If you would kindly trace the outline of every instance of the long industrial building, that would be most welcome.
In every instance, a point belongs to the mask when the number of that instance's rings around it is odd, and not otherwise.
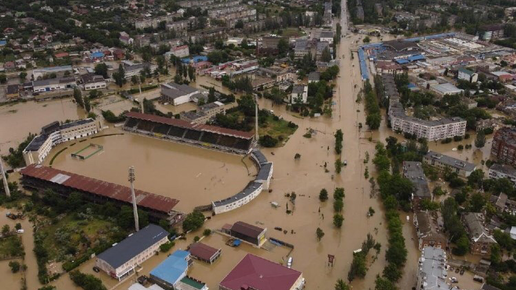
[[[22,179],[22,183],[24,187],[40,190],[51,189],[57,193],[65,197],[74,192],[78,192],[83,194],[84,198],[92,202],[102,204],[108,202],[112,202],[119,206],[132,204],[131,191],[129,187],[124,186],[72,173],[41,165],[30,165],[21,170]],[[180,202],[176,199],[162,196],[139,190],[135,190],[136,200],[139,209],[147,211],[151,220],[158,223],[161,219],[168,220],[170,224],[175,224],[181,221],[183,216],[180,212],[175,211],[174,207]]]
[[[208,125],[191,123],[181,120],[134,112],[130,112],[126,114],[127,119],[124,125],[124,130],[145,135],[173,141],[180,142],[213,149],[240,154],[245,154],[249,153],[254,143],[254,134],[251,132],[245,132]]]
[[[433,141],[465,135],[467,122],[463,119],[458,117],[449,118],[445,118],[437,120],[424,120],[406,115],[405,110],[400,100],[400,97],[392,74],[384,74],[382,77],[385,89],[385,93],[389,100],[389,110],[388,115],[392,130],[396,132],[400,132],[414,135],[418,138],[424,138],[429,141]]]

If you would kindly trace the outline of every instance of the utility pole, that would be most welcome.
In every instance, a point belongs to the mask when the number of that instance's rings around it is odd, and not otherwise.
[[[133,209],[135,223],[135,227],[136,231],[139,231],[139,220],[137,208],[135,193],[134,188],[135,175],[134,166],[131,166],[129,169],[129,179],[131,186],[131,190]]]
[[[141,83],[141,79],[139,79],[139,95],[141,102],[140,101],[141,108],[141,112],[142,114],[146,113],[144,111],[144,99],[142,99],[142,94]]]
[[[9,188],[7,179],[3,165],[3,162],[1,158],[0,159],[0,170],[2,175],[3,181],[3,183],[5,191],[7,197],[11,197],[10,190]]]
[[[258,127],[259,129],[258,118],[258,97],[255,93],[255,138],[257,143],[259,139]]]

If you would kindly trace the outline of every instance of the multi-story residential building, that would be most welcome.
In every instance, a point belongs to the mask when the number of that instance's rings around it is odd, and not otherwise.
[[[474,213],[470,212],[464,214],[462,218],[464,223],[466,226],[470,240],[470,250],[472,254],[489,256],[491,252],[491,246],[497,243],[496,241],[484,225],[485,218],[482,213]]]
[[[181,58],[188,57],[190,54],[188,45],[181,45],[183,46],[179,46],[171,48],[171,54],[179,58]]]
[[[271,36],[266,36],[268,37],[263,37],[261,41],[260,40],[257,46],[257,54],[260,55],[277,54],[278,52],[278,46],[279,42],[281,39],[281,37]]]
[[[421,200],[425,199],[432,200],[432,195],[429,189],[427,180],[423,170],[421,162],[411,161],[403,161],[403,176],[411,181],[414,187],[414,192],[413,190],[412,196],[413,208],[417,209]]]
[[[493,138],[491,152],[491,157],[495,158],[499,161],[503,163],[509,164],[516,167],[516,128],[502,128],[497,131],[496,132]]]
[[[97,256],[95,265],[110,276],[116,279],[120,280],[134,272],[136,268],[148,259],[156,255],[160,249],[160,245],[168,242],[168,232],[159,226],[150,223],[148,226],[133,234]]]
[[[434,247],[444,249],[446,249],[447,243],[447,239],[442,233],[438,232],[438,228],[434,222],[430,212],[422,211],[416,211],[413,218],[414,224],[417,232],[419,249],[421,250],[426,247]]]
[[[42,93],[62,90],[71,89],[76,86],[76,82],[75,78],[71,77],[67,77],[65,78],[58,78],[38,80],[32,82],[33,90],[34,93]]]
[[[290,98],[289,103],[294,104],[304,104],[307,102],[308,98],[308,86],[300,84],[296,85],[294,85]]]
[[[447,282],[447,257],[444,249],[432,247],[425,247],[422,251],[421,257],[419,260],[416,289],[419,290],[424,290],[435,289],[448,290],[452,288]]]
[[[458,69],[458,79],[460,80],[464,80],[469,82],[476,83],[478,80],[478,74],[472,71],[462,67]]]
[[[489,178],[493,179],[506,178],[516,185],[516,169],[513,167],[509,165],[499,164],[493,164],[489,169]]]
[[[206,124],[210,120],[214,118],[217,114],[224,113],[224,104],[220,102],[216,101],[217,102],[210,103],[200,106],[197,111],[184,112],[180,113],[180,119],[193,123],[200,124]]]
[[[477,168],[474,164],[451,157],[437,152],[429,151],[423,158],[423,163],[430,165],[442,171],[447,169],[458,174],[459,177],[466,178]]]
[[[103,89],[107,87],[107,84],[105,80],[101,75],[90,74],[86,74],[81,76],[81,80],[84,90],[88,91],[89,90],[99,89]]]
[[[393,76],[389,74],[382,75],[386,97],[389,98],[389,120],[393,131],[405,133],[414,135],[418,138],[424,138],[430,141],[434,141],[448,138],[452,138],[456,136],[465,136],[467,121],[459,117],[445,118],[438,120],[424,120],[406,115],[404,108],[400,101],[400,99]]]
[[[58,122],[54,122],[42,128],[41,134],[34,138],[23,151],[23,156],[26,164],[28,165],[36,163],[41,164],[53,147],[61,143],[89,136],[98,133],[101,129],[100,121],[88,118],[90,119],[79,120],[74,122],[66,123],[60,125]]]

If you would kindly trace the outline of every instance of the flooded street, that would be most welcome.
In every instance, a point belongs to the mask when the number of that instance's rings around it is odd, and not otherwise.
[[[54,101],[17,103],[18,104],[0,106],[0,152],[5,155],[10,147],[16,148],[30,133],[39,133],[42,126],[46,125],[54,121],[74,120],[85,117],[84,111],[78,108],[71,98],[55,100]]]
[[[226,238],[215,232],[202,242],[222,250],[222,257],[211,265],[196,261],[188,274],[208,284],[208,288],[215,289],[228,272],[249,252],[282,264],[290,256],[294,258],[293,268],[302,272],[307,282],[307,289],[333,289],[338,278],[346,281],[354,250],[359,249],[369,233],[382,246],[377,258],[373,249],[369,254],[367,264],[369,269],[365,278],[352,281],[353,289],[374,289],[376,276],[381,274],[386,265],[385,256],[388,237],[382,205],[378,198],[371,195],[371,184],[364,176],[366,167],[373,178],[376,174],[373,162],[363,163],[367,152],[373,159],[375,143],[393,135],[400,141],[404,139],[387,128],[385,119],[377,132],[366,131],[364,108],[354,100],[362,85],[357,56],[351,60],[350,53],[362,35],[353,35],[342,38],[337,54],[340,58],[340,75],[337,80],[332,117],[303,118],[265,99],[259,99],[259,107],[272,110],[279,116],[300,126],[284,147],[271,149],[261,148],[267,159],[274,162],[274,173],[270,192],[264,191],[252,202],[236,210],[212,217],[203,228],[187,236],[187,241],[177,241],[172,251],[186,248],[196,235],[201,236],[204,228],[216,230],[225,225],[241,221],[268,229],[267,235],[294,245],[294,251],[278,246],[271,250],[257,249],[245,244],[236,249],[225,245]],[[45,163],[59,169],[127,186],[128,166],[136,166],[136,188],[181,200],[176,209],[189,213],[193,208],[238,193],[256,174],[256,168],[248,158],[127,133],[115,128],[111,128],[81,142],[66,142],[53,149]],[[70,99],[45,103],[29,103],[0,108],[0,149],[4,152],[25,137],[28,132],[38,132],[42,126],[52,121],[82,118],[83,114]],[[411,213],[400,213],[408,255],[403,277],[398,284],[400,289],[411,289],[415,284],[419,254]],[[454,150],[459,144],[473,144],[475,137],[472,133],[470,139],[449,144],[429,143],[430,149],[479,164],[488,158],[492,135],[488,137],[484,149]],[[32,229],[28,221],[24,219],[23,226],[26,231],[23,237],[28,268],[28,290],[38,289],[37,267],[33,252]],[[94,258],[78,267],[80,271],[98,276],[109,289],[126,289],[134,282],[135,276],[120,283],[104,274],[93,272]],[[343,187],[345,191],[343,215],[345,220],[341,229],[336,229],[333,224],[333,192],[336,187]],[[342,161],[348,162],[339,175],[335,171],[334,132],[340,128],[344,134]],[[103,146],[103,150],[86,160],[73,159],[70,155],[91,143]],[[0,262],[0,275],[9,289],[19,289],[19,277],[11,274],[5,262]],[[127,101],[119,101],[114,97],[102,105],[117,114],[131,106]],[[140,273],[145,275],[165,259],[162,253],[143,263]],[[183,110],[195,109],[196,105],[190,103],[178,107],[156,104],[157,109],[175,114]],[[219,83],[209,77],[199,76],[194,86],[211,86],[228,93]],[[60,290],[77,289],[66,274],[52,283]],[[328,189],[330,199],[320,203],[318,196],[322,188]],[[0,212],[0,224],[15,224],[5,219],[5,209]],[[160,93],[159,89],[142,93],[141,97],[150,97]],[[321,228],[325,234],[321,241],[317,241],[316,228]],[[297,197],[294,205],[285,194],[296,192]],[[335,255],[334,266],[328,266],[328,255]],[[302,136],[309,130],[315,132],[310,139]],[[366,217],[370,206],[376,213],[371,217]],[[270,202],[277,202],[281,207],[273,208]],[[52,157],[66,147],[63,151],[52,162]],[[273,229],[280,226],[287,234]],[[343,25],[343,33],[347,32],[347,25]],[[359,130],[359,123],[364,124],[364,129]],[[293,159],[296,153],[302,156],[298,159]],[[287,207],[292,213],[286,214]],[[113,133],[117,135],[100,136]]]

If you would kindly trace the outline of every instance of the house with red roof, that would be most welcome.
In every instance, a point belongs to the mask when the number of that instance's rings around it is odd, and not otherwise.
[[[288,268],[284,266],[251,254],[247,254],[223,280],[219,283],[219,290],[300,290],[304,288],[305,280],[301,272]]]

